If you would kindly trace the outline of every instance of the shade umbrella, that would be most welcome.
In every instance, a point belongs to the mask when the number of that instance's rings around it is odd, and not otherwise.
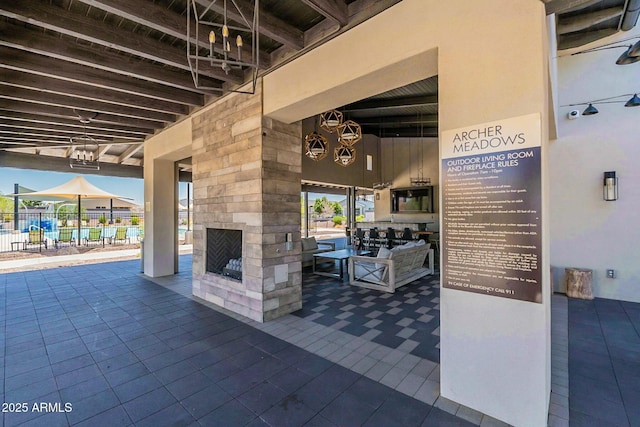
[[[78,205],[78,245],[80,244],[81,234],[81,199],[127,199],[127,198],[112,194],[101,189],[88,182],[83,176],[76,176],[68,182],[49,189],[27,193],[22,193],[18,195],[21,197],[27,196],[30,198],[37,199],[35,198],[45,199],[53,197],[70,200],[77,199]]]

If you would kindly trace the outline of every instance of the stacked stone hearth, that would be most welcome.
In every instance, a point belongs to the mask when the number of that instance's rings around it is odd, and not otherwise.
[[[285,247],[285,233],[293,233],[299,242],[300,218],[301,124],[288,125],[262,117],[262,91],[259,83],[255,95],[233,94],[221,99],[193,118],[194,249],[193,254],[193,295],[258,321],[264,321],[278,317],[301,308],[301,267],[299,246],[288,252]],[[206,272],[206,228],[242,230],[242,280]]]

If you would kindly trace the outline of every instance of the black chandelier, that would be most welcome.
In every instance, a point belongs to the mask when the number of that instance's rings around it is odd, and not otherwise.
[[[259,0],[253,0],[253,11],[243,10],[239,5],[237,0],[210,0],[209,4],[204,7],[205,0],[190,0],[187,9],[187,59],[194,83],[196,88],[213,91],[255,94],[259,63]],[[201,80],[201,74],[205,75],[209,72],[221,70],[227,74],[235,70],[241,72],[250,71],[252,76],[250,90],[217,87],[209,85]],[[231,47],[231,40],[235,40],[235,47]],[[245,49],[251,51],[245,54]]]

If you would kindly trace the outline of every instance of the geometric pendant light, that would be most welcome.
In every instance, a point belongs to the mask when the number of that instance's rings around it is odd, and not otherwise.
[[[305,155],[314,161],[318,161],[324,159],[328,154],[328,143],[327,138],[315,131],[314,131],[309,134],[305,136],[305,146],[306,150]]]
[[[334,161],[338,164],[345,167],[355,162],[355,155],[356,157],[355,149],[344,145],[340,145],[334,149]]]

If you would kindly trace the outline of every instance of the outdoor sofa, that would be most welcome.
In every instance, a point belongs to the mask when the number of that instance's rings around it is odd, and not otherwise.
[[[313,263],[313,255],[319,253],[324,252],[335,251],[335,242],[320,242],[316,241],[315,237],[310,237],[301,239],[302,247],[302,266],[305,267],[311,266]]]
[[[427,275],[434,274],[434,252],[430,244],[419,240],[397,246],[392,249],[380,248],[377,257],[355,256],[350,257],[348,266],[350,285],[357,286],[393,293],[398,288]],[[424,266],[426,258],[429,266]]]

